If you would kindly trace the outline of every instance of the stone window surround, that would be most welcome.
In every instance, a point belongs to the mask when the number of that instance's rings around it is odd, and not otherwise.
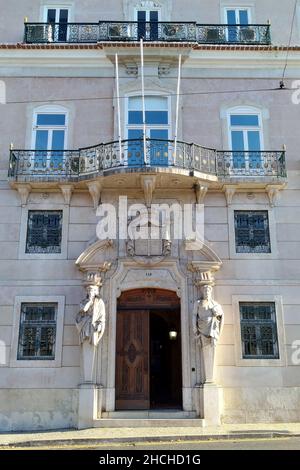
[[[40,114],[65,114],[65,126],[58,126],[64,129],[64,149],[68,149],[68,134],[69,118],[69,114],[68,109],[62,106],[58,105],[48,104],[50,105],[43,105],[35,108],[33,112],[32,129],[31,149],[35,149],[36,136],[37,124],[36,126],[37,120],[37,116]],[[52,127],[50,125],[44,127]]]
[[[38,113],[43,113],[47,114],[56,113],[65,113],[66,117],[65,144],[65,149],[73,148],[72,141],[73,143],[73,126],[75,114],[75,105],[69,102],[66,104],[62,101],[55,103],[50,103],[46,101],[43,103],[39,103],[38,107],[35,103],[27,105],[26,116],[26,130],[25,143],[24,148],[31,149],[35,149],[35,129],[36,117]]]
[[[168,100],[169,138],[172,140],[174,137],[176,106],[176,100],[172,94],[176,93],[176,89],[173,85],[167,86],[163,86],[157,81],[146,79],[145,80],[145,96],[166,96]],[[125,99],[121,100],[120,107],[121,123],[123,118],[124,125],[121,128],[121,132],[124,132],[123,140],[127,138],[127,129],[128,107],[128,98],[135,96],[141,96],[141,90],[140,81],[138,78],[138,82],[129,82],[120,86],[120,95],[125,97]],[[118,123],[117,114],[116,93],[115,89],[114,98],[114,132],[115,140],[118,140]],[[179,113],[178,134],[178,140],[182,140],[182,130],[183,126],[182,119],[182,112]],[[180,100],[179,107],[180,111],[182,108],[182,100]]]
[[[255,3],[253,2],[248,2],[244,5],[243,2],[239,2],[235,3],[229,0],[224,0],[220,2],[220,13],[221,23],[227,24],[227,21],[226,10],[231,9],[239,9],[239,8],[248,10],[249,18],[249,24],[256,24],[255,7]]]
[[[61,9],[67,9],[68,11],[68,21],[69,23],[74,22],[74,2],[72,1],[67,1],[67,2],[56,0],[42,0],[40,6],[40,21],[42,22],[46,22],[46,9],[50,8],[56,9],[60,8]]]
[[[16,296],[14,302],[13,324],[10,360],[9,367],[24,368],[38,368],[61,367],[62,363],[62,348],[63,332],[64,318],[65,296]],[[56,341],[55,348],[55,360],[17,360],[20,324],[21,306],[22,303],[57,303]]]
[[[230,259],[246,259],[250,260],[271,259],[278,259],[278,252],[276,230],[275,209],[270,207],[268,203],[264,204],[246,204],[236,203],[233,201],[232,205],[228,206],[227,210],[228,212],[229,240],[229,247]],[[268,211],[269,229],[271,249],[271,253],[236,253],[235,227],[234,214],[235,211]],[[238,198],[238,195],[235,197]]]
[[[153,124],[146,124],[146,130],[152,127],[156,129],[163,128],[168,130],[168,140],[172,140],[173,136],[172,131],[172,126],[173,122],[172,117],[171,101],[171,97],[161,92],[156,91],[151,93],[150,91],[145,92],[145,97],[155,96],[165,98],[167,99],[168,124],[163,125]],[[124,101],[125,118],[124,121],[125,125],[123,130],[125,139],[128,139],[128,131],[132,128],[142,128],[142,124],[136,124],[138,125],[128,123],[129,109],[129,102],[130,98],[137,97],[141,96],[141,92],[132,93],[127,95]]]
[[[54,203],[48,202],[50,203],[38,203],[38,201],[35,203],[29,203],[24,207],[22,207],[21,222],[20,236],[19,249],[19,259],[23,259],[52,260],[67,259],[67,246],[68,238],[69,216],[69,206],[61,204]],[[34,210],[43,211],[60,210],[63,212],[62,219],[62,230],[61,249],[61,253],[55,253],[51,254],[43,253],[26,253],[27,225],[28,227],[28,212]]]
[[[261,128],[261,133],[262,149],[270,149],[269,134],[268,123],[267,122],[270,118],[270,114],[268,109],[259,105],[259,104],[245,100],[238,100],[236,101],[227,103],[222,105],[220,111],[221,125],[222,133],[223,149],[231,150],[230,145],[231,140],[230,129],[230,115],[233,113],[248,114],[246,113],[254,114],[258,114],[260,120]]]
[[[286,360],[285,337],[283,314],[283,303],[282,296],[274,295],[263,295],[259,294],[253,295],[241,295],[232,295],[232,300],[234,319],[234,335],[235,365],[241,367],[274,367],[278,366],[285,367],[287,362]],[[271,302],[275,303],[276,319],[278,341],[279,359],[251,359],[243,358],[242,348],[241,329],[240,311],[239,304],[241,302],[253,303],[264,302]]]

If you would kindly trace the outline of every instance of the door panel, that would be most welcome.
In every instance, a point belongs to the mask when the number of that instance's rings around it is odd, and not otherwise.
[[[132,409],[136,410],[143,409],[149,409],[150,405],[149,378],[149,311],[145,310],[131,311],[119,311],[117,317],[116,359],[116,409],[121,410]]]

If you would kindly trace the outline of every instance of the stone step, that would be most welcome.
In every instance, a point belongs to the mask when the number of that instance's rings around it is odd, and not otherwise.
[[[102,418],[123,419],[178,419],[193,418],[197,418],[196,411],[185,411],[168,409],[166,410],[145,410],[133,411],[133,410],[105,412],[102,413]]]
[[[94,420],[94,427],[98,428],[105,427],[109,428],[120,427],[136,428],[139,427],[196,427],[201,428],[205,426],[205,419],[196,418],[196,412],[181,412],[168,410],[166,411],[124,411],[104,412],[102,419]]]

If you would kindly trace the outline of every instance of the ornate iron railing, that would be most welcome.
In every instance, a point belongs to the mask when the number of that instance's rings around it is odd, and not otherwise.
[[[286,176],[285,151],[243,152],[219,151],[198,145],[179,141],[147,139],[144,147],[144,140],[125,140],[120,143],[118,141],[77,150],[48,151],[36,150],[10,150],[9,178],[18,181],[78,181],[92,178],[98,175],[108,174],[110,170],[125,168],[135,170],[149,167],[176,168],[188,170],[191,174],[195,171],[223,178],[234,177],[257,177],[262,178],[267,177],[280,178]]]
[[[217,165],[216,163],[218,176],[228,177],[232,176],[249,177],[286,177],[286,172],[285,151],[216,151]]]
[[[243,44],[266,45],[271,44],[270,25],[215,25],[197,25],[197,42],[201,44]]]
[[[160,41],[165,42],[191,42],[209,44],[271,44],[270,31],[270,25],[201,25],[194,22],[139,22],[101,21],[97,23],[25,23],[24,43],[93,43],[109,41],[134,42],[142,38],[148,42]]]

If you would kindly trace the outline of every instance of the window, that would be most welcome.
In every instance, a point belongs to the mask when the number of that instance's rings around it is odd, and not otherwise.
[[[138,24],[138,39],[142,38],[146,40],[158,40],[158,27],[159,15],[160,11],[157,9],[150,10],[136,10],[136,20]]]
[[[50,254],[57,253],[61,253],[62,229],[62,211],[37,211],[33,210],[28,212],[27,236],[26,243],[26,253],[34,254],[39,253],[45,253]]]
[[[268,211],[234,211],[235,233],[236,253],[271,253],[271,247],[269,227]]]
[[[236,170],[240,170],[241,173],[246,172],[256,174],[262,168],[261,151],[263,146],[261,118],[260,113],[250,108],[249,109],[241,110],[237,109],[229,113],[229,141],[232,150],[233,168]]]
[[[55,360],[56,325],[57,313],[57,304],[47,303],[22,303],[21,306],[20,327],[19,331],[18,354],[18,360]]]
[[[227,40],[230,42],[247,42],[255,39],[255,33],[254,29],[247,27],[250,22],[250,8],[225,8],[225,23],[230,26],[227,29]]]
[[[67,42],[68,27],[69,13],[69,8],[61,7],[50,6],[45,8],[45,22],[49,24],[51,27],[49,34],[49,39],[56,42]]]
[[[33,146],[35,151],[34,160],[34,165],[36,169],[49,168],[58,169],[62,167],[63,157],[63,153],[66,143],[67,119],[67,114],[59,107],[44,107],[34,113],[33,137]]]
[[[169,120],[169,101],[167,97],[158,95],[156,96],[145,96],[145,102],[146,138],[152,139],[150,151],[150,164],[168,165],[168,142],[170,129]],[[127,128],[128,139],[133,141],[129,142],[128,157],[128,164],[134,166],[144,164],[143,131],[143,123],[142,100],[141,96],[128,97],[128,105]]]
[[[240,302],[241,333],[242,349],[243,358],[248,359],[269,359],[279,359],[278,338],[277,333],[275,302],[255,303]]]

